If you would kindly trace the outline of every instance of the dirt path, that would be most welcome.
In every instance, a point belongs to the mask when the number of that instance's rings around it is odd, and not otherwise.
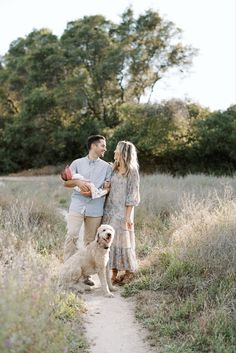
[[[103,295],[99,279],[97,275],[91,277],[95,281],[95,285],[90,292],[87,292],[82,296],[87,308],[87,314],[85,320],[86,335],[90,346],[90,353],[157,353],[157,350],[153,350],[145,340],[147,335],[144,329],[137,321],[134,314],[135,308],[135,304],[132,298],[127,299],[122,297],[120,294],[122,289],[117,286],[117,292],[114,292],[114,298],[105,298]],[[84,230],[82,226],[80,233],[78,244],[78,248],[82,243]],[[61,211],[66,220],[67,215],[67,211]]]
[[[86,304],[88,312],[87,313],[85,325],[86,333],[90,346],[91,353],[152,353],[157,352],[157,350],[153,350],[145,340],[146,336],[146,333],[136,320],[134,314],[134,302],[132,298],[128,299],[121,297],[119,288],[114,298],[105,298],[101,292],[99,280],[96,275],[92,277],[96,284],[92,291],[83,295],[83,298]]]
[[[87,314],[85,320],[86,335],[90,346],[90,353],[157,353],[157,350],[153,350],[145,340],[147,334],[137,321],[134,314],[135,304],[132,298],[123,298],[120,294],[122,289],[117,286],[117,292],[114,292],[114,298],[107,298],[103,295],[99,279],[97,275],[91,276],[95,283],[95,285],[90,292],[87,292],[82,296],[87,308]],[[82,226],[79,237],[78,246],[80,246],[83,240],[83,235],[84,231]],[[67,211],[61,211],[64,217],[67,218]]]

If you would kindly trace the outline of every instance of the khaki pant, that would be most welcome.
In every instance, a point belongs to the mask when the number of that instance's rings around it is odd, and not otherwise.
[[[68,215],[67,222],[67,233],[65,242],[64,247],[64,261],[65,261],[76,252],[77,249],[76,244],[78,240],[80,230],[84,222],[84,242],[86,245],[95,239],[95,236],[98,228],[101,224],[102,217],[88,217],[76,212],[71,211]]]

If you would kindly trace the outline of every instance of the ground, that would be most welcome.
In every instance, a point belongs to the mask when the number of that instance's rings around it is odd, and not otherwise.
[[[115,297],[113,298],[105,298],[102,293],[98,277],[94,276],[93,278],[96,284],[92,291],[82,295],[88,309],[85,323],[86,333],[91,348],[91,353],[153,353],[158,351],[152,349],[149,345],[146,338],[147,334],[135,319],[134,310],[135,303],[133,298],[126,299],[121,296],[121,289],[114,293]]]

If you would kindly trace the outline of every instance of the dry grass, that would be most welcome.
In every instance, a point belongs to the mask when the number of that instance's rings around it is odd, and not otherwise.
[[[236,345],[236,237],[236,180],[229,178],[218,178],[202,176],[189,176],[185,178],[173,178],[169,176],[152,175],[144,177],[142,181],[142,203],[136,213],[138,226],[137,233],[137,251],[142,254],[142,250],[146,244],[151,244],[146,246],[146,257],[140,258],[140,271],[135,282],[125,288],[125,295],[138,294],[137,315],[150,331],[150,337],[153,343],[161,347],[160,352],[192,352],[233,353]]]
[[[236,178],[210,177],[199,175],[175,178],[165,175],[153,175],[141,177],[141,204],[136,210],[136,239],[140,270],[135,281],[130,285],[125,287],[124,295],[137,295],[137,315],[149,330],[151,342],[163,353],[234,353],[236,344],[236,217]],[[83,338],[79,315],[84,309],[78,298],[61,293],[56,286],[56,272],[61,258],[65,232],[65,223],[58,211],[59,207],[68,207],[70,192],[62,187],[59,177],[51,176],[8,182],[1,186],[0,201],[0,255],[1,271],[0,332],[1,352],[31,351],[36,352],[85,352],[86,344]],[[50,342],[45,351],[46,342]]]
[[[174,253],[176,257],[183,261],[191,261],[209,273],[219,276],[223,276],[230,272],[236,274],[236,216],[236,199],[226,194],[222,199],[216,198],[217,199],[199,201],[195,202],[187,200],[184,202],[181,214],[172,217],[170,223],[175,230],[172,235],[170,245],[170,251]]]
[[[32,179],[25,181],[7,181],[1,185],[0,210],[0,289],[1,293],[0,308],[0,353],[14,352],[55,353],[69,353],[87,352],[87,344],[84,338],[81,317],[85,309],[81,300],[72,293],[65,293],[58,288],[57,277],[65,234],[65,224],[64,220],[58,211],[60,201],[65,195],[57,177]]]
[[[27,176],[25,177],[32,176],[36,176],[51,175],[60,174],[60,173],[63,169],[66,166],[62,165],[56,165],[58,166],[50,165],[46,165],[48,166],[43,166],[45,167],[31,169],[23,170],[19,172],[15,173],[11,173],[10,176]]]

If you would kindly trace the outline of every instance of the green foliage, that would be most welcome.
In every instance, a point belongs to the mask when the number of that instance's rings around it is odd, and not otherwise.
[[[180,40],[181,31],[172,22],[160,17],[160,13],[150,10],[136,17],[130,7],[121,16],[120,23],[113,23],[101,15],[88,16],[69,22],[60,39],[47,29],[34,30],[24,38],[19,38],[12,42],[0,65],[0,173],[7,173],[25,169],[66,163],[86,153],[86,139],[91,134],[103,134],[109,138],[107,160],[112,160],[114,148],[119,140],[131,140],[137,147],[142,170],[149,172],[157,169],[161,172],[167,172],[176,175],[199,172],[221,174],[230,174],[236,169],[235,107],[230,107],[225,113],[220,111],[211,113],[197,104],[173,99],[159,104],[149,104],[156,83],[171,69],[185,71],[190,65],[193,57],[198,52],[190,46],[184,46]],[[147,104],[141,104],[140,99],[147,96]]]
[[[236,110],[234,105],[224,112],[213,112],[208,118],[198,122],[197,127],[197,133],[196,142],[194,146],[194,151],[197,159],[203,166],[204,170],[212,170],[220,174],[222,170],[230,172],[235,169],[236,163],[236,156],[235,152],[236,146]]]
[[[186,103],[179,100],[172,100],[158,104],[126,104],[121,107],[121,112],[122,122],[115,130],[112,137],[109,142],[109,150],[113,150],[117,142],[122,139],[126,139],[132,141],[136,146],[138,150],[140,163],[144,170],[148,171],[152,171],[158,168],[161,171],[165,171],[173,173],[185,174],[190,168],[195,165],[193,158],[193,145],[196,139],[196,122],[205,118],[209,115],[208,111],[190,103]]]
[[[124,286],[124,292],[121,294],[125,297],[128,297],[136,294],[143,290],[150,289],[151,285],[152,285],[151,281],[150,276],[144,275],[140,275],[135,281],[130,283],[130,284]]]
[[[217,175],[224,174],[232,174],[236,166],[236,157],[235,153],[236,143],[236,115],[235,106],[231,107],[224,112],[216,112],[210,113],[208,110],[190,102],[185,102],[178,100],[171,100],[160,104],[127,104],[122,106],[120,110],[121,114],[121,122],[119,126],[115,128],[112,136],[108,142],[109,150],[113,151],[116,145],[119,140],[130,140],[136,145],[139,155],[139,159],[142,169],[146,171],[152,171],[157,169],[162,172],[166,172],[176,175],[185,175],[189,173],[212,173]],[[112,158],[112,152],[109,157]]]
[[[59,319],[64,321],[73,320],[79,312],[85,312],[85,308],[83,303],[75,294],[71,292],[65,296],[65,295],[58,298],[57,308],[56,309],[55,313],[55,317]]]
[[[179,41],[180,30],[171,22],[162,19],[158,13],[150,10],[135,18],[132,10],[129,9],[122,14],[120,23],[116,24],[99,15],[85,17],[68,23],[63,35],[59,39],[47,29],[34,30],[24,38],[19,38],[12,42],[8,53],[4,56],[0,68],[0,142],[1,172],[6,172],[68,161],[85,152],[85,143],[88,135],[95,133],[113,134],[115,127],[119,125],[122,118],[121,106],[128,102],[139,102],[142,95],[148,92],[150,97],[155,85],[170,68],[187,68],[196,52],[192,47],[182,45]]]
[[[165,267],[157,271],[164,270],[163,274],[157,274],[155,270],[144,271],[144,275],[140,274],[135,280],[124,288],[124,296],[138,295],[138,305],[136,315],[143,323],[149,331],[152,344],[161,348],[161,353],[174,352],[186,352],[199,353],[211,351],[217,353],[233,353],[236,342],[236,322],[234,306],[235,292],[235,278],[228,276],[224,278],[205,278],[201,273],[201,269],[196,268],[191,262],[179,261],[173,256],[169,257],[166,253],[159,262]]]

